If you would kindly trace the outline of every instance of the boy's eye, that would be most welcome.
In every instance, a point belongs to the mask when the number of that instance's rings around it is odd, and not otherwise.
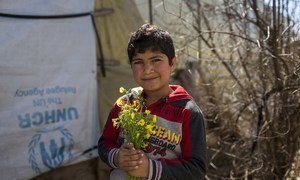
[[[135,65],[138,65],[144,63],[141,61],[133,61],[134,66]]]
[[[160,59],[155,59],[151,61],[155,62],[160,62],[162,60]]]

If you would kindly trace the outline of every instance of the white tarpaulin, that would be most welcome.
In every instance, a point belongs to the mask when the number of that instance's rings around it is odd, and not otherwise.
[[[96,145],[99,134],[99,127],[97,117],[97,96],[95,39],[91,16],[85,16],[73,18],[49,19],[29,19],[0,17],[0,153],[0,179],[28,179],[55,168],[85,160],[97,154],[87,155],[82,153]],[[30,0],[26,1],[16,0],[0,0],[0,13],[32,15],[57,15],[83,13],[93,10],[93,0],[78,1],[56,0]]]

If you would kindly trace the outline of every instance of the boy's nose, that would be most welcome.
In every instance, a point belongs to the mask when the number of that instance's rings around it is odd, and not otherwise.
[[[144,71],[146,74],[150,73],[154,71],[154,65],[151,63],[145,63],[144,67]]]

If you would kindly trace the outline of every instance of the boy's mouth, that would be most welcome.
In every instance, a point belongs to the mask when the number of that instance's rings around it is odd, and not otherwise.
[[[142,78],[143,81],[148,81],[153,80],[159,78],[157,77],[148,77],[146,78]]]

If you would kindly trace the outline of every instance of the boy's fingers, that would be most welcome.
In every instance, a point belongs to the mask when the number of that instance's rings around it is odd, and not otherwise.
[[[122,146],[122,148],[128,149],[135,150],[135,149],[132,143],[124,143]]]
[[[130,156],[137,155],[141,156],[142,153],[144,153],[140,150],[135,150],[132,144],[131,142],[131,144],[123,145],[121,147],[119,151],[121,152],[118,152],[122,154],[122,156]]]
[[[131,170],[130,169],[132,170],[138,168],[138,166],[142,164],[142,161],[138,160],[140,161],[127,161],[123,162],[122,167],[127,170]]]
[[[123,169],[126,171],[131,171],[139,168],[137,167],[139,166],[136,166],[132,167],[127,167]]]
[[[118,154],[120,160],[123,161],[135,161],[139,160],[144,156],[141,153],[129,151],[130,152],[119,151]]]
[[[138,153],[138,152],[134,150],[123,149],[119,151],[119,153],[121,157],[132,156],[138,155],[141,153]],[[126,159],[128,159],[127,157]]]
[[[141,159],[142,157],[142,155],[140,154],[133,154],[135,155],[130,155],[126,157],[123,157],[127,159],[125,160],[132,161],[136,161]]]

